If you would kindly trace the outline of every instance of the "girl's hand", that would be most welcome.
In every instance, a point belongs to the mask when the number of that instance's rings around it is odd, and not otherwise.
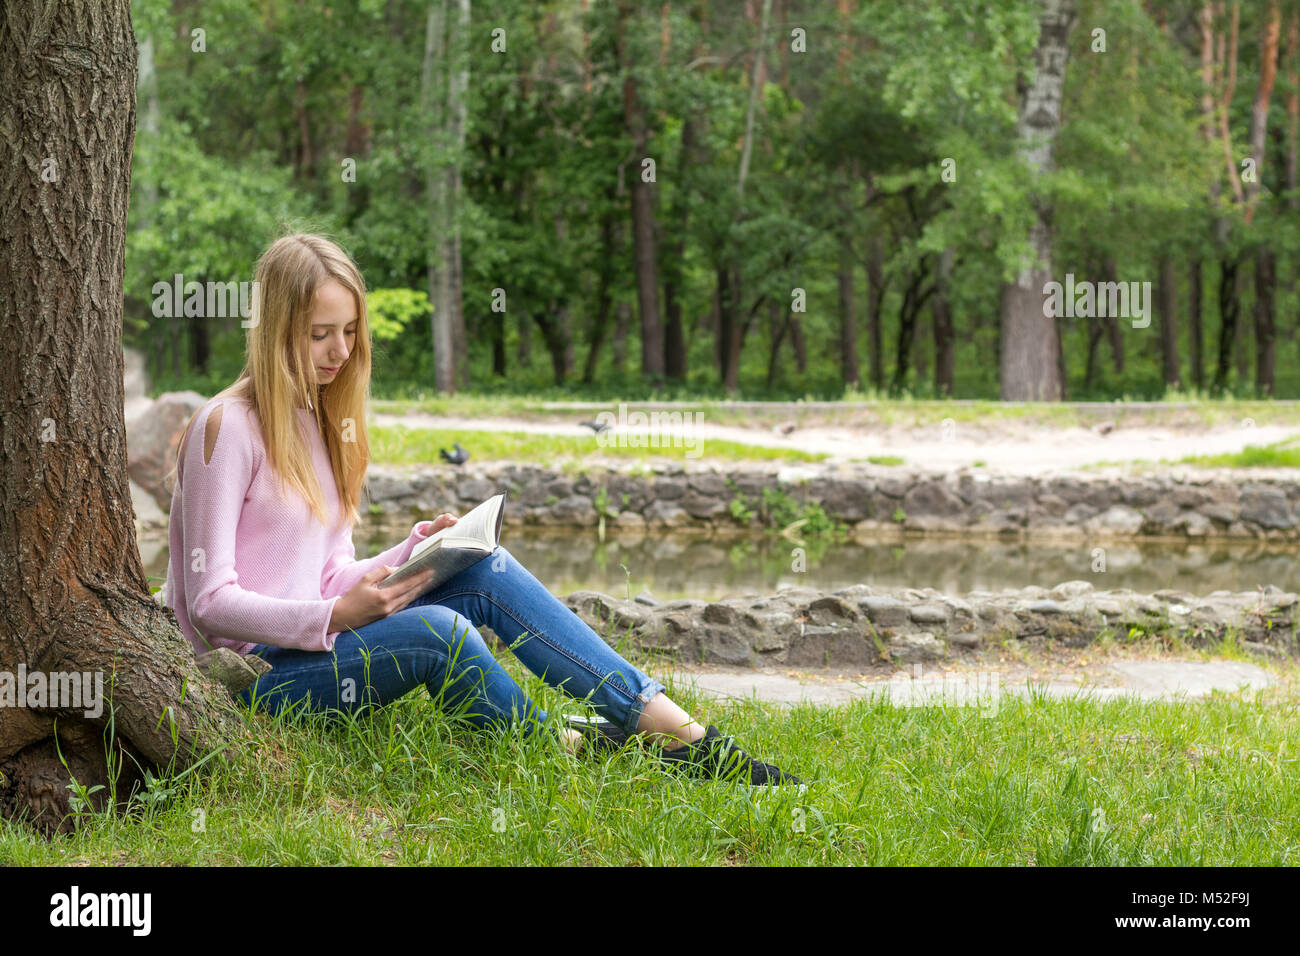
[[[454,524],[458,521],[458,517],[447,513],[441,514],[431,522],[427,522],[429,529],[425,537],[430,536],[445,528]]]
[[[382,565],[367,573],[344,595],[336,602],[329,626],[329,632],[342,631],[358,628],[387,616],[403,608],[428,588],[434,574],[433,569],[427,569],[402,581],[386,587],[380,587],[379,583],[397,568]]]

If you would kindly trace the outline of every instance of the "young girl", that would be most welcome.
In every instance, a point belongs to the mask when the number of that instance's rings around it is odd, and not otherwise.
[[[613,750],[640,734],[663,746],[662,758],[702,777],[738,774],[754,784],[799,784],[798,778],[749,757],[713,726],[703,727],[664,694],[664,686],[626,661],[504,549],[430,590],[431,571],[383,589],[378,582],[407,560],[415,543],[458,520],[448,513],[415,525],[404,541],[372,558],[356,561],[352,539],[369,453],[366,424],[371,358],[364,282],[355,264],[336,244],[320,236],[296,233],[273,242],[257,263],[246,363],[239,379],[195,412],[178,450],[170,525],[170,564],[163,597],[198,653],[223,646],[261,656],[273,666],[240,700],[275,712],[297,703],[310,710],[348,711],[389,702],[424,684],[437,701],[468,706],[468,718],[480,728],[522,721],[526,735],[553,724],[494,659],[476,627],[488,625],[531,672],[576,698],[589,698],[601,718],[592,724],[577,718],[556,730],[570,749]]]

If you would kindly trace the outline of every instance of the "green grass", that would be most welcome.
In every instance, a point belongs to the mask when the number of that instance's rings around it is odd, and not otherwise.
[[[1172,459],[1119,461],[1100,461],[1081,466],[1081,469],[1122,468],[1135,471],[1155,465],[1173,466],[1178,465],[1211,468],[1300,468],[1300,436],[1262,446],[1248,445],[1239,452],[1214,455],[1187,456],[1176,460]]]
[[[452,396],[427,396],[397,400],[371,399],[373,411],[395,415],[416,412],[455,417],[516,417],[528,420],[575,422],[605,409],[616,414],[619,401],[626,401],[632,410],[650,411],[659,400],[688,402],[672,411],[700,413],[709,424],[768,427],[791,419],[802,425],[860,423],[864,425],[938,426],[947,418],[957,423],[985,424],[994,421],[1018,421],[1052,427],[1091,427],[1109,418],[1119,427],[1156,426],[1214,426],[1251,420],[1258,424],[1300,424],[1300,405],[1245,399],[1210,399],[1198,395],[1170,392],[1161,404],[1122,401],[1084,404],[1045,402],[1007,403],[989,400],[931,400],[886,397],[879,394],[846,392],[839,400],[843,406],[826,409],[801,402],[777,401],[763,407],[686,394],[668,394],[656,399],[614,395],[598,402],[598,407],[555,407],[556,402],[576,400],[573,395],[544,393],[521,395],[460,393]]]
[[[810,785],[805,795],[775,794],[737,784],[677,779],[634,749],[608,758],[573,758],[553,738],[479,734],[435,707],[423,690],[359,719],[318,726],[249,714],[261,741],[202,778],[186,777],[172,797],[121,815],[88,814],[76,835],[45,842],[11,823],[0,823],[0,860],[16,864],[575,865],[873,864],[878,865],[1294,865],[1300,862],[1300,802],[1294,741],[1300,729],[1300,701],[1293,683],[1248,698],[1221,694],[1197,703],[1003,697],[992,717],[973,706],[909,708],[867,701],[835,708],[711,702],[670,684],[669,693],[693,713],[737,736],[743,747],[801,775]],[[558,693],[523,672],[509,652],[500,659],[543,707],[555,708]]]
[[[1191,456],[1180,459],[1178,463],[1207,467],[1233,467],[1237,468],[1272,467],[1300,468],[1300,438],[1293,438],[1263,446],[1248,445],[1239,452],[1217,455]]]
[[[451,450],[453,442],[458,442],[471,453],[471,461],[511,460],[555,463],[565,461],[594,465],[630,460],[668,459],[686,459],[688,452],[698,451],[700,459],[740,461],[745,460],[769,460],[810,462],[824,460],[828,455],[717,440],[700,441],[695,446],[671,444],[671,439],[661,438],[661,447],[601,447],[594,437],[555,436],[518,432],[442,430],[396,426],[371,426],[369,434],[373,463],[390,465],[441,463],[440,449]]]

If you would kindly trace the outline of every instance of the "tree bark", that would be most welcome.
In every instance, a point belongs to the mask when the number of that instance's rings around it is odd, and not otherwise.
[[[840,332],[839,340],[842,380],[846,387],[855,389],[861,384],[857,351],[857,332],[854,296],[854,260],[851,242],[847,234],[843,232],[839,239],[839,257],[837,273],[838,305]],[[844,229],[848,229],[847,221],[841,224]]]
[[[434,0],[429,7],[426,18],[426,39],[421,78],[421,98],[428,136],[433,146],[426,171],[428,229],[427,270],[430,299],[434,309],[430,318],[436,391],[453,394],[456,390],[455,338],[452,297],[452,281],[446,266],[451,256],[451,226],[448,203],[446,170],[442,168],[446,149],[445,92],[441,67],[445,60],[445,29],[447,0]]]
[[[1180,389],[1182,385],[1178,347],[1175,278],[1174,264],[1171,256],[1163,256],[1159,259],[1157,273],[1158,287],[1157,294],[1160,319],[1160,348],[1162,359],[1164,384]]]
[[[879,233],[873,230],[868,236],[867,243],[866,269],[868,280],[868,304],[867,327],[869,354],[870,378],[873,388],[879,390],[883,388],[883,319],[882,314],[886,285],[884,274],[884,252]]]
[[[460,203],[462,188],[462,167],[465,150],[471,36],[470,32],[471,0],[457,0],[457,18],[449,27],[448,45],[450,49],[447,114],[449,130],[448,143],[455,152],[446,172],[447,181],[446,196],[448,207],[447,216],[451,241],[446,245],[444,267],[448,276],[456,388],[464,390],[471,386],[471,370],[463,303],[460,216]]]
[[[1201,261],[1198,257],[1189,264],[1189,299],[1188,328],[1192,377],[1196,390],[1202,390],[1205,385],[1204,373],[1203,336],[1203,286]]]
[[[1220,262],[1220,281],[1218,295],[1218,303],[1221,320],[1217,362],[1214,386],[1216,390],[1225,389],[1235,347],[1240,306],[1237,290],[1238,261],[1233,257],[1225,255]]]
[[[1255,303],[1254,307],[1256,356],[1255,385],[1257,394],[1262,397],[1270,397],[1274,395],[1276,352],[1275,342],[1276,326],[1276,275],[1275,254],[1266,243],[1257,250],[1255,262]]]
[[[940,257],[936,282],[936,290],[932,308],[934,335],[934,390],[936,397],[952,397],[954,387],[955,357],[954,328],[949,289],[953,265],[954,251],[952,247],[947,247]]]
[[[127,0],[71,0],[53,7],[28,0],[10,0],[0,34],[0,146],[9,175],[0,180],[0,322],[7,347],[0,352],[0,583],[0,671],[100,673],[106,698],[102,717],[86,717],[81,707],[0,707],[0,813],[12,820],[24,815],[42,831],[70,830],[68,772],[61,763],[56,744],[81,784],[109,786],[107,752],[112,751],[126,773],[115,782],[119,802],[138,779],[128,755],[146,766],[184,769],[237,735],[239,722],[227,694],[198,673],[191,647],[170,613],[152,598],[136,546],[127,471],[121,341],[125,236],[135,115],[136,49]],[[96,808],[107,806],[107,790],[91,796]]]
[[[687,350],[682,314],[681,293],[689,218],[689,198],[686,194],[686,179],[689,168],[699,160],[700,150],[696,132],[697,122],[694,114],[684,117],[681,134],[681,169],[676,178],[673,216],[675,235],[664,264],[665,342],[665,373],[668,380],[679,382],[685,381],[687,369]]]
[[[1060,346],[1055,318],[1044,313],[1044,286],[1050,281],[1052,256],[1051,213],[1045,198],[1034,199],[1034,220],[1030,230],[1029,243],[1033,260],[1022,267],[1015,282],[1003,286],[1000,308],[1002,328],[1000,352],[1001,396],[1003,400],[1057,401],[1062,398],[1064,385],[1059,368]],[[1018,135],[1021,155],[1034,176],[1052,169],[1052,150],[1060,125],[1061,107],[1070,32],[1077,16],[1077,0],[1041,0],[1040,33],[1035,52],[1034,78],[1022,85],[1018,114]]]
[[[643,178],[642,163],[648,156],[649,135],[643,107],[639,101],[637,86],[626,39],[626,29],[634,11],[633,5],[623,0],[618,6],[618,62],[624,73],[622,90],[625,126],[632,141],[631,202],[635,271],[642,336],[642,373],[654,384],[662,383],[665,374],[663,325],[660,315],[657,258],[655,240],[656,229],[651,186]]]

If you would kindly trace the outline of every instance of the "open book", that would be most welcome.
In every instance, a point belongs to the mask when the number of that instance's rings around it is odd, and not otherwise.
[[[408,560],[378,584],[381,588],[400,581],[433,567],[435,573],[428,588],[436,587],[494,553],[498,546],[506,496],[504,491],[489,498],[461,517],[456,522],[415,545]]]

